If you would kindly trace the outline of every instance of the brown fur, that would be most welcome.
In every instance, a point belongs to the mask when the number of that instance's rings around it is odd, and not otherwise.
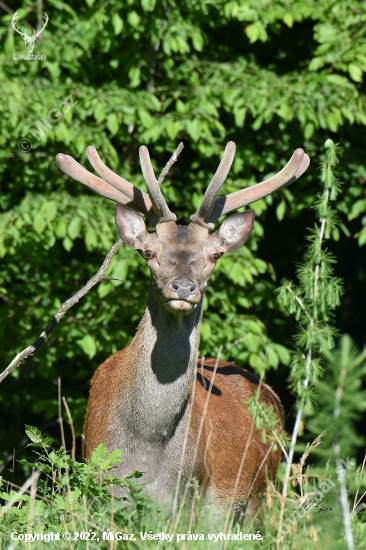
[[[252,417],[243,402],[254,396],[258,389],[259,380],[255,375],[237,367],[235,363],[219,360],[209,398],[198,448],[196,463],[193,469],[200,483],[208,490],[213,490],[214,494],[223,499],[232,497],[241,461],[251,432],[251,441],[247,448],[245,459],[235,496],[236,501],[242,502],[249,496],[248,492],[251,488],[254,495],[258,495],[266,489],[266,473],[276,476],[281,458],[281,450],[271,451],[261,470],[257,471],[269,447],[269,443],[264,444],[261,439],[261,431],[252,426]],[[128,348],[109,357],[97,370],[91,382],[91,388],[84,428],[85,440],[83,450],[84,456],[89,457],[97,446],[108,439],[108,419],[113,416],[121,387],[125,388],[131,384],[131,378],[124,362],[124,356]],[[203,364],[199,361],[197,368],[194,397],[188,443],[191,450],[197,443],[197,438],[216,361],[215,359],[206,359]],[[260,390],[259,401],[272,405],[279,418],[279,428],[283,425],[283,407],[278,397],[268,385],[262,383]],[[189,394],[192,396],[192,386]]]
[[[265,491],[266,481],[266,471],[274,477],[277,473],[281,458],[281,450],[271,451],[257,476],[257,471],[271,443],[264,444],[261,439],[261,431],[252,426],[252,418],[244,403],[257,392],[259,380],[256,376],[238,367],[233,363],[219,361],[208,403],[207,411],[204,419],[200,448],[201,476],[219,497],[232,497],[241,462],[252,429],[251,439],[246,454],[235,496],[235,500],[242,502],[249,496],[248,491],[252,488],[254,495]],[[203,383],[201,364],[198,364],[194,402],[192,413],[192,440],[196,440],[216,361],[212,359],[205,359],[203,371]],[[279,426],[283,425],[283,409],[278,397],[268,385],[261,383],[259,401],[272,405],[279,417]]]

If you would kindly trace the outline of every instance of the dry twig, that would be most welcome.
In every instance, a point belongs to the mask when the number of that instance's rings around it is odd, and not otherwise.
[[[34,353],[45,341],[51,332],[60,321],[67,311],[81,299],[86,294],[90,291],[93,286],[103,280],[105,274],[109,267],[113,257],[117,252],[123,243],[121,239],[119,239],[112,247],[108,253],[102,265],[96,274],[88,281],[86,285],[70,298],[63,303],[57,311],[51,322],[34,343],[16,355],[16,356],[6,369],[0,374],[0,383],[12,372],[19,366],[22,361]]]
[[[29,487],[33,487],[34,484],[38,479],[42,472],[41,470],[36,470],[25,482],[15,496],[10,499],[7,503],[0,511],[0,517],[2,517],[13,505],[17,500],[19,496],[23,495],[24,493],[28,492]],[[33,489],[31,489],[31,493],[33,494]]]
[[[159,177],[158,180],[158,184],[160,187],[164,179],[171,167],[176,161],[178,156],[183,149],[184,147],[183,143],[182,142],[180,142],[177,148],[164,168],[161,172]]]

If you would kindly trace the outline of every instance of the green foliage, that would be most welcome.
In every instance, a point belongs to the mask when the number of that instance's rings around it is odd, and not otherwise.
[[[340,339],[338,347],[332,350],[324,346],[323,353],[324,376],[312,382],[321,405],[313,416],[306,423],[307,437],[314,441],[307,444],[298,463],[292,465],[292,482],[286,505],[282,533],[286,536],[290,530],[292,543],[297,543],[306,548],[303,536],[306,531],[316,542],[320,534],[319,546],[313,543],[315,548],[325,548],[328,544],[336,548],[352,548],[344,539],[344,516],[352,513],[352,533],[355,548],[363,549],[365,532],[364,515],[359,513],[363,508],[362,502],[366,488],[366,475],[363,464],[358,463],[358,448],[365,446],[365,439],[357,433],[356,427],[365,408],[365,392],[362,388],[362,381],[366,373],[366,351],[360,352],[347,334]],[[342,512],[340,502],[340,491],[347,489],[346,512]],[[329,532],[327,513],[318,511],[322,507],[331,509],[333,527]],[[308,513],[300,508],[300,504],[317,502],[322,504],[316,509],[313,505],[307,507]],[[309,532],[307,524],[310,514],[314,516],[313,527]]]
[[[49,437],[44,438],[38,429],[30,426],[26,426],[26,433],[31,442],[28,446],[41,451],[34,451],[38,458],[33,462],[29,462],[23,459],[19,462],[29,468],[40,470],[44,476],[37,482],[37,501],[31,495],[18,493],[13,490],[1,493],[0,498],[5,501],[5,506],[0,511],[0,537],[8,537],[11,532],[26,533],[30,518],[34,525],[42,526],[45,532],[57,532],[61,526],[66,530],[73,530],[73,514],[84,514],[87,506],[90,515],[95,519],[100,518],[105,512],[105,506],[115,498],[117,502],[128,501],[127,497],[116,498],[112,496],[111,487],[122,487],[130,491],[134,479],[141,477],[142,473],[136,471],[122,481],[109,473],[116,463],[121,462],[121,451],[117,450],[108,455],[106,445],[103,443],[98,446],[88,460],[82,463],[72,460],[62,447],[57,450],[52,449],[53,440]],[[12,506],[6,509],[6,503],[21,503],[21,506]]]
[[[291,380],[297,396],[298,410],[287,457],[283,480],[281,508],[279,518],[277,540],[282,540],[289,531],[289,523],[297,525],[299,517],[303,519],[307,513],[300,509],[297,519],[292,512],[294,496],[300,498],[302,503],[313,502],[312,495],[317,492],[321,501],[334,486],[340,498],[341,506],[337,503],[343,526],[331,534],[337,539],[345,533],[348,550],[354,549],[354,536],[352,532],[347,490],[351,486],[355,496],[354,511],[361,500],[357,500],[360,488],[364,486],[363,466],[355,472],[356,461],[352,460],[357,453],[357,447],[364,445],[364,438],[355,437],[355,422],[360,419],[359,400],[364,401],[365,392],[361,390],[363,377],[366,372],[364,363],[365,353],[358,354],[348,336],[343,337],[338,350],[332,351],[337,331],[333,324],[333,310],[339,305],[343,282],[334,275],[335,258],[324,247],[324,243],[337,230],[338,214],[330,207],[330,201],[335,201],[340,190],[334,167],[339,163],[340,148],[329,138],[325,143],[325,154],[321,157],[320,178],[324,186],[323,193],[317,197],[314,206],[319,223],[312,229],[308,238],[309,243],[303,262],[298,269],[299,285],[295,285],[286,279],[277,291],[284,305],[296,317],[299,327],[294,339],[297,345],[291,365]],[[294,450],[305,414],[313,416],[308,425],[315,439],[311,445],[307,445],[298,465],[293,465]],[[302,471],[310,452],[324,459],[316,464],[315,471],[308,467],[305,475]],[[291,469],[295,474],[292,486],[300,485],[300,495],[288,488]],[[321,404],[321,410],[314,410],[314,389]],[[323,379],[322,357],[326,359],[325,374]]]
[[[214,534],[217,542],[226,540],[219,533],[231,536],[227,541],[227,548],[240,550],[246,537],[253,549],[273,549],[275,540],[278,509],[274,492],[268,492],[267,505],[263,507],[260,530],[250,521],[244,525],[227,523],[228,518],[218,516],[216,511],[204,502],[196,484],[192,483],[189,501],[183,502],[176,517],[172,517],[170,511],[161,509],[140,491],[143,486],[136,484],[135,480],[140,474],[136,472],[124,480],[119,480],[110,475],[114,463],[119,462],[120,450],[107,456],[105,445],[100,445],[86,463],[75,462],[61,449],[53,450],[51,438],[44,438],[38,429],[27,426],[26,431],[39,458],[30,466],[42,470],[42,475],[35,487],[26,493],[11,491],[0,493],[0,497],[4,503],[0,508],[0,545],[6,547],[9,543],[21,548],[24,543],[18,537],[33,536],[32,547],[38,550],[45,547],[63,549],[74,547],[85,549],[105,549],[117,546],[145,549],[157,544],[164,550],[182,548],[185,544],[196,550],[204,550],[214,539],[208,539]],[[322,505],[333,508],[331,512],[299,514],[293,510],[300,505],[299,495],[294,494],[286,521],[286,542],[289,546],[319,550],[330,546],[336,550],[341,550],[345,548],[341,527],[342,521],[340,507],[333,493],[328,491],[324,494],[328,502]],[[308,468],[307,475],[301,479],[301,494],[312,496],[315,490],[324,491],[333,483],[330,469],[325,476],[313,475]],[[353,519],[353,530],[356,548],[362,550],[366,528],[361,517]],[[347,478],[357,480],[357,473],[352,462],[348,462]],[[125,487],[127,496],[119,499],[114,496],[114,487]],[[163,533],[165,538],[148,539],[147,535],[159,537]],[[173,535],[171,540],[167,540],[166,534]],[[53,538],[60,533],[60,540]],[[6,507],[11,502],[14,506]]]
[[[325,153],[321,158],[321,173],[320,178],[324,186],[324,192],[317,197],[314,206],[318,222],[307,237],[309,244],[302,263],[297,270],[299,285],[287,280],[282,281],[282,285],[277,291],[280,299],[289,312],[294,315],[299,324],[299,329],[295,339],[297,346],[297,351],[293,355],[291,367],[291,378],[297,395],[308,412],[312,411],[313,382],[317,381],[322,372],[319,354],[334,347],[334,338],[338,334],[332,323],[334,309],[339,306],[342,293],[342,281],[334,275],[334,268],[335,258],[324,246],[324,242],[329,239],[337,227],[337,215],[330,205],[330,201],[335,200],[339,191],[339,184],[334,169],[338,163],[339,147],[329,139],[325,142]]]
[[[307,427],[311,435],[322,434],[322,444],[314,450],[314,455],[322,458],[324,463],[329,460],[329,450],[338,439],[341,443],[341,454],[345,457],[351,457],[355,460],[357,456],[357,447],[365,447],[365,438],[363,434],[358,434],[356,430],[357,422],[361,421],[363,412],[366,408],[366,392],[362,387],[362,382],[366,374],[366,349],[361,354],[348,335],[344,335],[340,341],[339,347],[334,350],[324,349],[323,354],[327,364],[323,378],[317,381],[315,385],[316,392],[321,400],[322,406],[316,415],[310,419]],[[340,413],[335,415],[336,395],[340,395]]]

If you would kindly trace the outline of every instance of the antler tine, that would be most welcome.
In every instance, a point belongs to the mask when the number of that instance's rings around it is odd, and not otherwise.
[[[131,201],[136,203],[149,218],[156,221],[156,216],[152,206],[152,203],[149,196],[126,180],[109,169],[101,160],[96,149],[92,146],[87,146],[86,153],[89,161],[95,170],[101,177],[105,181],[113,187],[124,194]]]
[[[143,175],[155,213],[158,218],[158,224],[167,221],[176,221],[176,215],[170,211],[161,191],[155,176],[147,146],[140,146],[139,152],[141,167]]]
[[[131,208],[140,212],[146,213],[139,205],[132,203],[130,199],[125,195],[105,181],[98,177],[88,171],[69,155],[60,154],[56,155],[56,160],[60,169],[70,177],[86,186],[99,194],[116,202],[119,202],[126,205]]]
[[[56,160],[60,169],[69,176],[75,180],[78,181],[91,189],[101,195],[124,204],[128,203],[128,198],[118,191],[110,187],[110,185],[84,168],[74,159],[70,156],[61,153],[56,156]]]
[[[237,191],[229,195],[216,199],[215,203],[210,216],[209,222],[213,223],[222,216],[239,208],[250,204],[274,192],[279,189],[286,187],[302,175],[310,164],[310,158],[300,147],[296,150],[287,164],[278,174],[263,182],[242,190]]]
[[[306,170],[310,164],[310,157],[306,154],[305,153],[301,164],[299,168],[295,174],[293,181],[299,178]],[[288,185],[293,182],[291,180]]]
[[[190,218],[192,222],[199,223],[205,225],[209,222],[210,216],[215,205],[215,201],[226,178],[230,169],[235,156],[236,146],[234,142],[230,141],[226,146],[221,162],[206,191],[198,211],[193,215]]]

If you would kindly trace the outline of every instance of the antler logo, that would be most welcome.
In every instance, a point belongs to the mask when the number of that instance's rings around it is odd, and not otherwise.
[[[14,13],[12,20],[12,26],[15,31],[19,33],[25,42],[25,46],[28,54],[30,54],[33,52],[35,41],[40,35],[43,31],[47,24],[49,19],[47,14],[44,15],[44,23],[41,29],[33,32],[32,36],[27,36],[27,31],[21,32],[15,25],[19,16],[18,11]]]

